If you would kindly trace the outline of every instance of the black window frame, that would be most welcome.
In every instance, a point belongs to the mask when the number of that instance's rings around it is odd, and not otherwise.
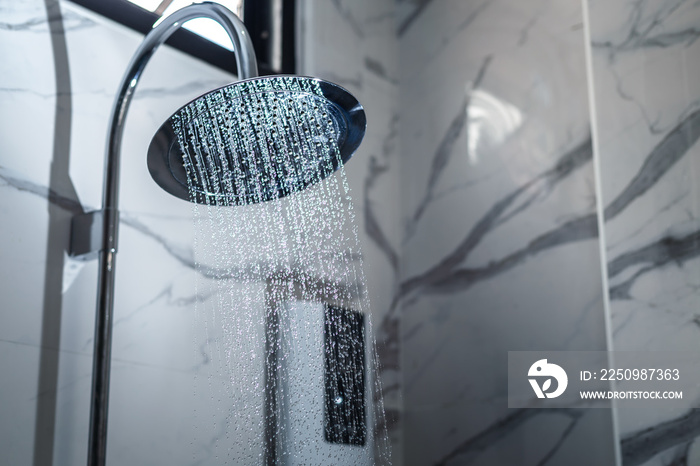
[[[244,23],[250,34],[255,50],[260,75],[287,74],[296,74],[296,0],[282,0],[282,33],[281,42],[282,54],[281,67],[275,70],[270,64],[271,37],[269,33],[271,8],[269,0],[244,0]],[[70,1],[140,33],[147,34],[160,16],[126,0],[70,0]],[[233,74],[237,74],[233,52],[190,31],[180,28],[165,43],[187,54]]]

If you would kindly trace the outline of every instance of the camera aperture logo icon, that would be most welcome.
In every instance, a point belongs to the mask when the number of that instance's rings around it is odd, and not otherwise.
[[[541,359],[532,364],[528,372],[529,381],[534,391],[538,398],[555,398],[564,393],[568,384],[568,377],[563,368],[558,365],[547,362],[547,359]],[[548,392],[552,385],[552,379],[556,379],[556,390]],[[542,383],[540,386],[540,380]]]

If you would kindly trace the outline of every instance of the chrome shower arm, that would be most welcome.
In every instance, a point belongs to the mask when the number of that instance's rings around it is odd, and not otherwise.
[[[217,3],[206,2],[198,4],[194,4],[177,11],[167,17],[144,37],[143,41],[135,53],[120,84],[119,91],[111,113],[105,168],[103,200],[103,209],[117,208],[118,200],[118,191],[120,152],[125,119],[136,87],[146,65],[159,46],[163,43],[188,20],[205,17],[217,21],[225,30],[231,39],[235,55],[239,79],[246,79],[258,76],[257,64],[251,39],[242,21],[234,13]],[[106,249],[116,245],[116,238],[105,238],[104,245]]]
[[[120,154],[125,120],[132,97],[144,68],[158,47],[188,20],[203,17],[215,20],[225,29],[233,44],[239,78],[245,79],[257,76],[257,64],[251,39],[241,20],[234,14],[219,4],[207,2],[188,6],[171,14],[149,32],[135,53],[121,82],[110,118],[105,165],[102,207],[101,211],[85,214],[74,218],[72,225],[71,254],[76,255],[99,252],[99,267],[93,362],[93,370],[89,434],[88,466],[105,466],[106,457],[107,421],[108,410],[115,266],[119,220],[118,204],[119,188]],[[94,250],[95,235],[99,235],[99,251]],[[84,238],[89,244],[79,244]]]

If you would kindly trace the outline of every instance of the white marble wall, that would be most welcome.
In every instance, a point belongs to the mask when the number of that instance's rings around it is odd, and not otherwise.
[[[600,161],[613,340],[614,350],[700,351],[698,300],[700,280],[700,203],[700,147],[697,143],[700,133],[700,47],[699,38],[700,6],[695,2],[682,0],[649,2],[588,0],[595,113],[596,143]],[[698,427],[699,412],[690,408],[696,405],[699,393],[684,393],[685,406],[671,410],[653,409],[619,410],[623,465],[691,465],[700,462],[700,446],[695,440],[700,434]]]
[[[0,4],[0,192],[0,242],[0,407],[0,450],[3,464],[65,465],[82,463],[86,456],[96,277],[96,263],[81,263],[66,256],[70,218],[74,213],[98,207],[101,199],[103,157],[108,117],[119,78],[142,36],[66,2],[33,0]],[[226,395],[226,381],[212,365],[201,323],[192,312],[197,296],[194,289],[191,206],[166,194],[151,180],[145,166],[145,153],[152,134],[172,111],[204,91],[230,82],[234,77],[165,47],[153,57],[137,90],[125,131],[121,181],[122,224],[118,256],[108,458],[109,464],[220,464],[226,460],[226,446],[222,444],[228,411],[224,404],[212,400]],[[357,207],[362,239],[367,245],[367,271],[373,309],[388,309],[395,284],[396,252],[398,224],[398,171],[386,172],[394,153],[396,75],[392,2],[300,2],[303,22],[301,72],[328,78],[348,87],[365,104],[371,125],[362,148],[346,169]]]
[[[516,410],[507,408],[507,350],[606,350],[605,326],[586,73],[582,8],[579,0],[476,1],[434,0],[414,3],[415,13],[404,14],[400,26],[400,120],[401,186],[403,219],[401,282],[397,296],[399,307],[405,465],[613,465],[615,457],[610,410]]]

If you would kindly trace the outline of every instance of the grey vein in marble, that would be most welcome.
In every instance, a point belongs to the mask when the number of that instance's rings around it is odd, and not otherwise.
[[[480,85],[492,60],[492,55],[485,57],[480,66],[472,83],[470,91],[459,108],[456,115],[452,120],[448,128],[440,142],[436,151],[432,158],[431,168],[425,193],[418,205],[414,214],[410,220],[407,229],[406,237],[410,237],[415,230],[416,226],[429,204],[435,200],[435,190],[442,174],[449,163],[457,140],[464,131],[468,132],[469,122],[469,108],[473,91],[477,89]]]
[[[605,208],[604,213],[605,220],[608,221],[617,215],[633,201],[647,191],[684,156],[700,137],[700,108],[687,116],[662,139],[647,157],[637,174],[621,193]]]
[[[365,56],[364,63],[366,69],[373,74],[384,80],[389,82],[393,84],[398,84],[397,80],[389,76],[383,63],[380,61],[368,56]]]
[[[623,466],[635,466],[644,464],[659,453],[676,446],[682,446],[700,435],[700,409],[692,409],[685,415],[648,428],[624,437],[621,442]]]
[[[515,412],[499,420],[478,434],[463,441],[450,452],[434,463],[435,466],[447,466],[451,464],[467,465],[471,463],[482,453],[490,448],[501,439],[519,428],[529,420],[540,415],[562,415],[567,417],[571,420],[569,425],[555,444],[538,463],[539,466],[544,466],[559,449],[583,415],[583,410],[574,408],[554,408],[546,410],[526,409],[511,410]]]
[[[443,277],[435,277],[427,283],[422,284],[424,291],[430,294],[442,294],[463,291],[480,281],[489,279],[515,267],[522,263],[527,257],[535,255],[543,251],[562,245],[595,238],[598,236],[596,215],[592,214],[568,222],[556,229],[537,237],[525,247],[497,261],[493,261],[486,266],[478,268],[463,268],[453,269]]]
[[[606,52],[609,64],[608,70],[616,81],[616,91],[622,99],[633,102],[638,108],[646,122],[652,134],[661,134],[667,131],[667,127],[659,127],[660,115],[651,115],[650,111],[645,108],[645,99],[634,98],[634,91],[625,88],[625,80],[616,68],[617,54],[633,52],[646,48],[690,47],[700,36],[700,28],[696,27],[674,30],[673,23],[677,18],[668,19],[675,13],[679,16],[689,14],[680,10],[682,6],[691,4],[686,0],[675,2],[631,2],[633,8],[629,18],[626,36],[622,40],[592,41],[592,47]],[[684,115],[700,106],[700,100],[690,101],[684,111],[677,114]],[[657,8],[657,11],[644,11],[648,8]],[[693,4],[689,8],[698,8],[698,4]]]
[[[678,238],[670,236],[664,237],[653,243],[633,251],[622,254],[610,262],[608,266],[609,277],[615,277],[628,268],[641,264],[649,264],[637,271],[628,279],[621,283],[610,288],[610,299],[617,300],[631,299],[630,289],[639,278],[647,273],[661,268],[669,264],[676,264],[681,267],[685,262],[700,256],[700,231],[696,231],[688,235]]]
[[[168,253],[179,261],[183,265],[189,268],[195,269],[194,253],[191,247],[186,247],[170,244],[167,238],[153,231],[135,217],[125,212],[120,212],[120,222],[151,238],[161,245]],[[215,277],[217,274],[212,270],[211,272]],[[205,272],[205,276],[208,276]]]
[[[559,437],[553,446],[549,450],[542,459],[538,462],[536,466],[546,466],[563,445],[577,424],[583,413],[582,411],[572,411],[569,413],[570,417],[569,423],[564,430],[560,433]]]
[[[37,17],[35,18],[31,18],[20,23],[16,23],[0,22],[0,30],[15,31],[20,31],[32,29],[36,26],[40,25],[45,26],[47,23],[47,18],[43,17]],[[42,32],[46,32],[46,29],[42,29]]]
[[[46,92],[41,92],[34,89],[13,87],[0,87],[0,92],[5,93],[12,94],[23,93],[33,95],[42,99],[54,98],[58,96],[66,96],[66,93]],[[70,95],[75,95],[74,93],[70,93]]]
[[[499,170],[495,170],[490,173],[481,177],[466,182],[456,183],[439,191],[436,191],[432,198],[432,202],[436,202],[440,200],[455,194],[456,192],[470,189],[479,184],[488,183],[503,173]]]
[[[385,79],[389,79],[388,78],[386,70],[381,62],[372,58],[373,57],[365,56],[364,63],[366,69],[372,72],[376,75]]]
[[[364,211],[365,227],[366,232],[373,241],[386,257],[395,272],[398,271],[399,259],[398,254],[393,247],[381,228],[374,212],[373,202],[370,198],[370,193],[378,177],[389,169],[388,164],[380,165],[375,156],[370,156],[369,172],[364,184],[364,191],[365,207]]]
[[[0,22],[0,31],[45,33],[49,32],[49,22],[55,23],[60,30],[64,32],[68,31],[72,31],[94,26],[97,24],[90,19],[72,12],[66,11],[61,15],[53,15],[50,17],[38,17],[30,18],[21,22],[14,23],[8,22]]]
[[[620,247],[625,243],[633,239],[644,232],[647,227],[655,223],[658,215],[669,211],[673,208],[678,206],[682,202],[687,200],[687,197],[690,193],[686,191],[672,199],[656,211],[651,213],[650,217],[645,222],[641,224],[632,232],[627,236],[618,240],[614,243],[608,242],[607,246],[608,250],[613,250]]]
[[[650,37],[640,43],[640,47],[661,47],[665,48],[680,44],[688,46],[692,45],[700,36],[700,28],[688,28],[683,30],[666,33],[662,33],[652,37]]]
[[[400,320],[392,308],[384,317],[378,330],[377,347],[377,353],[381,364],[380,369],[382,372],[387,371],[398,371],[400,368],[400,337]]]
[[[419,0],[415,3],[417,3],[413,10],[402,22],[399,26],[397,32],[399,36],[402,36],[407,30],[423,12],[425,9],[433,0]]]
[[[5,181],[5,186],[11,187],[21,192],[26,192],[40,197],[46,199],[51,203],[75,215],[83,213],[83,208],[81,204],[75,200],[62,195],[47,187],[36,184],[32,182],[20,179],[12,175],[4,167],[0,166],[0,180]]]
[[[526,44],[528,40],[530,30],[534,27],[538,20],[540,16],[540,11],[538,11],[537,14],[533,15],[526,25],[521,30],[519,39],[517,45],[522,46]]]
[[[623,331],[633,320],[635,316],[635,312],[628,312],[625,318],[620,323],[616,325],[613,331],[613,337],[617,337],[621,331]],[[614,321],[614,316],[613,319]]]
[[[354,16],[351,11],[344,7],[343,0],[330,0],[338,12],[345,22],[349,24],[354,33],[360,38],[364,37],[364,31],[360,23]]]
[[[145,303],[137,307],[129,313],[114,320],[114,326],[117,326],[129,321],[143,310],[162,300],[165,300],[166,304],[171,307],[190,307],[197,303],[202,303],[208,300],[215,292],[211,292],[204,294],[196,294],[191,296],[174,298],[174,285],[170,282],[152,298]]]
[[[481,4],[476,7],[455,29],[452,33],[443,39],[437,51],[432,55],[436,56],[440,54],[448,44],[452,43],[453,39],[469,27],[495,0],[484,0]]]
[[[406,280],[400,286],[400,298],[420,288],[430,289],[434,292],[443,292],[487,278],[513,267],[526,257],[552,247],[571,242],[595,237],[597,233],[596,215],[591,214],[569,221],[559,227],[536,238],[526,247],[500,260],[479,269],[471,269],[457,270],[457,268],[489,233],[508,219],[525,210],[537,200],[542,198],[569,175],[592,159],[591,139],[586,140],[561,157],[553,168],[535,178],[498,201],[474,226],[462,242],[446,257],[439,263],[424,273]]]
[[[657,47],[666,48],[678,45],[691,46],[700,36],[700,27],[691,27],[673,31],[668,24],[667,20],[685,4],[690,4],[687,0],[676,2],[632,2],[633,8],[629,22],[630,26],[626,37],[619,44],[612,41],[591,41],[594,48],[608,49],[611,59],[616,53],[630,51],[642,48],[648,48]],[[644,11],[645,6],[658,7],[656,11],[648,13]],[[697,4],[692,7],[697,9]]]

